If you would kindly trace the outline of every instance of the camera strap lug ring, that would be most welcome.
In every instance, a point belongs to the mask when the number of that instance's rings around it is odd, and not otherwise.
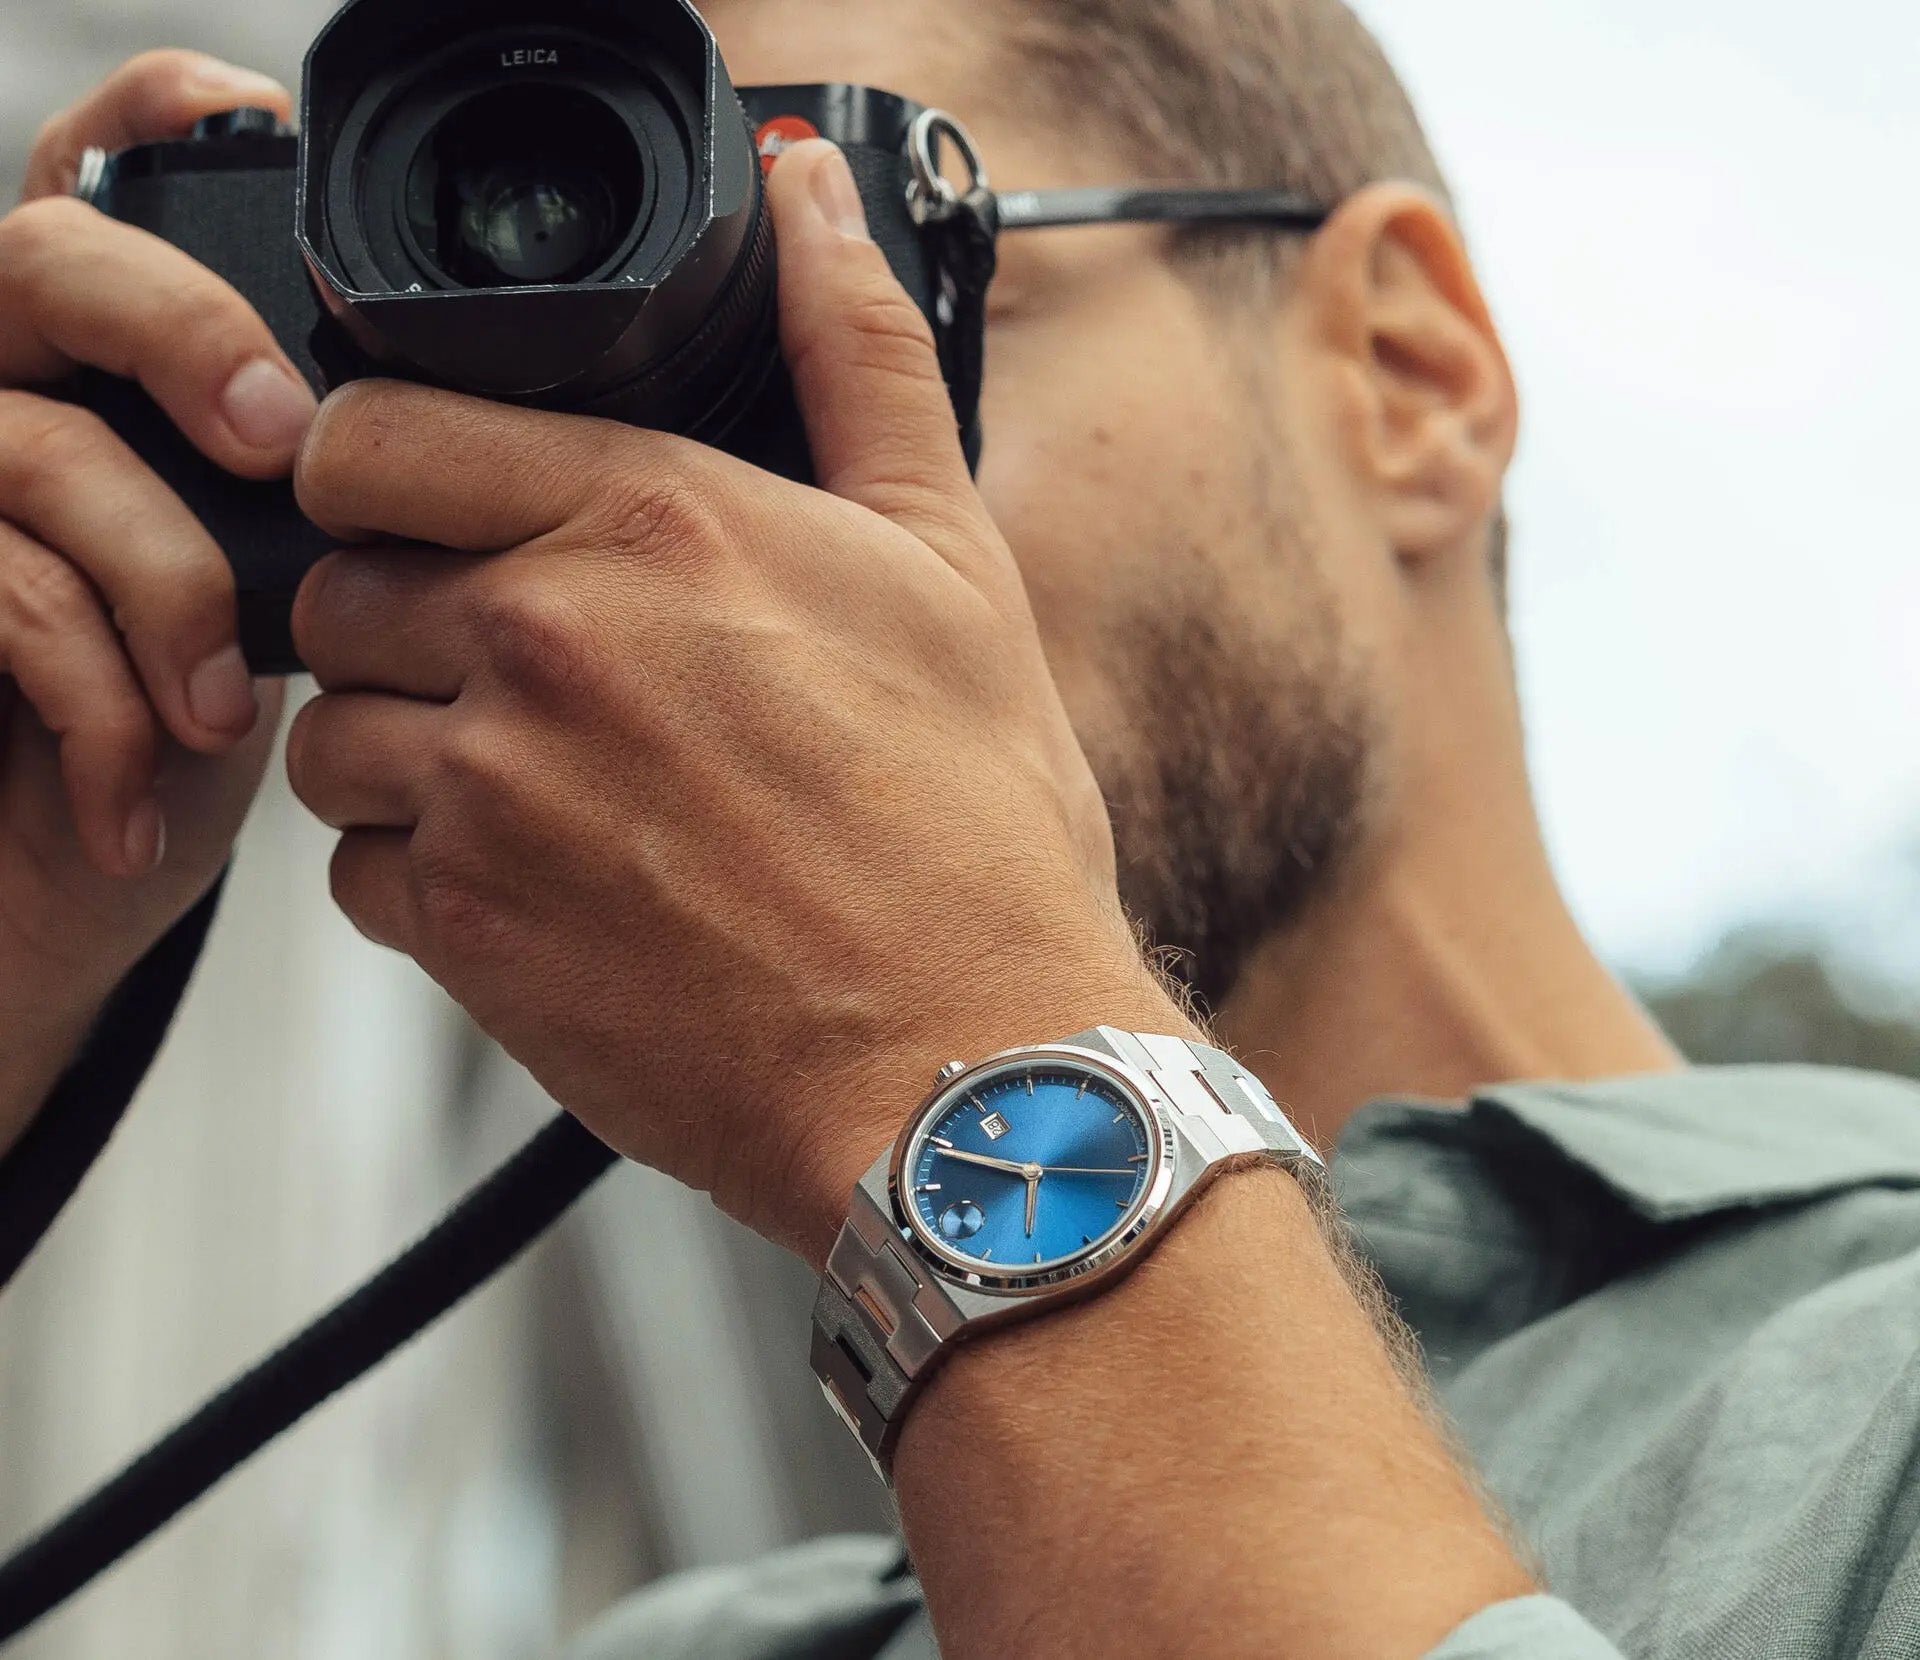
[[[929,108],[916,117],[908,133],[908,154],[913,176],[907,191],[908,212],[917,227],[940,224],[954,218],[968,194],[991,189],[984,159],[970,133],[957,119],[943,111]],[[941,166],[941,147],[946,140],[954,142],[971,176],[968,190],[963,192],[944,176]]]

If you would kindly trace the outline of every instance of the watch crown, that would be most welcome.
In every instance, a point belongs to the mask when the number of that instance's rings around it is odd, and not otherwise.
[[[936,1083],[945,1083],[958,1076],[967,1070],[966,1063],[958,1060],[953,1060],[943,1065],[939,1070],[936,1076]]]

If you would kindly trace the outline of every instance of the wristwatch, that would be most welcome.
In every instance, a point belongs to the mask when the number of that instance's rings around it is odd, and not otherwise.
[[[1051,1045],[1009,1050],[973,1065],[949,1062],[889,1153],[882,1155],[861,1180],[828,1262],[814,1312],[811,1360],[829,1403],[864,1446],[884,1479],[911,1400],[953,1345],[980,1332],[1103,1288],[1142,1259],[1186,1204],[1226,1165],[1264,1154],[1314,1187],[1324,1180],[1324,1165],[1256,1077],[1222,1050],[1186,1040],[1101,1027]]]

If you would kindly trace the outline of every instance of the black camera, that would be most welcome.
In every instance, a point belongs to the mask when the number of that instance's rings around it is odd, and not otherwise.
[[[476,0],[450,20],[443,0],[350,0],[321,33],[306,58],[298,139],[262,110],[239,110],[204,122],[191,139],[138,146],[88,167],[80,191],[107,214],[158,234],[226,278],[252,303],[317,390],[372,375],[406,378],[531,406],[597,415],[695,437],[789,477],[808,477],[806,444],[776,339],[776,257],[762,174],[788,142],[817,133],[845,149],[879,246],[934,328],[963,440],[976,460],[985,288],[992,274],[992,198],[963,198],[938,178],[939,134],[957,131],[946,118],[891,94],[842,84],[734,89],[711,32],[689,0]],[[238,578],[242,648],[257,672],[295,669],[287,617],[300,577],[330,545],[299,513],[288,485],[240,482],[200,457],[136,385],[93,373],[76,389],[183,497],[227,553]]]

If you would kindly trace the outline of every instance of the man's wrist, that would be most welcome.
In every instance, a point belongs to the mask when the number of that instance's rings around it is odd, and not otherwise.
[[[1401,1376],[1373,1309],[1356,1297],[1318,1206],[1293,1176],[1264,1161],[1223,1171],[1140,1266],[1098,1294],[958,1344],[906,1418],[893,1468],[904,1528],[943,1639],[970,1653],[1074,1651],[1058,1602],[996,1578],[1002,1532],[1047,1561],[1052,1582],[1073,1581],[1094,1605],[1133,1599],[1139,1653],[1422,1654],[1479,1609],[1536,1590]],[[1159,1529],[1212,1542],[1201,1552],[1166,1551]],[[1216,1616],[1204,1634],[1175,1612],[1198,1605]],[[1182,1584],[1156,1596],[1155,1576],[1172,1571]]]
[[[795,1247],[816,1271],[821,1270],[848,1211],[854,1189],[876,1158],[892,1146],[913,1112],[934,1086],[939,1068],[951,1060],[973,1062],[1009,1049],[1054,1042],[1101,1024],[1195,1039],[1203,1037],[1193,1020],[1138,960],[1101,971],[1062,977],[1048,984],[1006,989],[945,1015],[882,1056],[867,1056],[860,1072],[843,1084],[826,1086],[876,1109],[866,1116],[835,1111],[826,1118],[834,1130],[795,1162],[794,1181],[807,1223]]]

